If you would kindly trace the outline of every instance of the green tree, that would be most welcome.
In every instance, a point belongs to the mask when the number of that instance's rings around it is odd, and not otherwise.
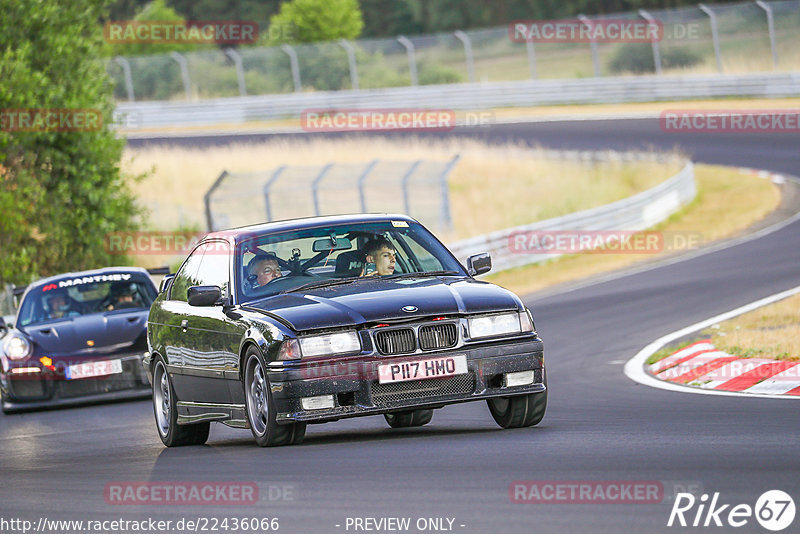
[[[189,43],[163,43],[138,42],[134,43],[125,43],[113,44],[111,50],[113,55],[129,56],[159,54],[169,53],[173,51],[184,52],[194,50],[198,45]],[[185,19],[172,8],[166,5],[165,0],[153,0],[142,8],[134,17],[134,21],[139,22],[154,21],[181,24],[186,23]]]
[[[355,39],[360,35],[364,25],[361,11],[357,0],[292,0],[281,5],[280,12],[271,17],[269,30],[263,34],[266,40],[264,44],[297,43],[310,43],[343,39]]]
[[[102,266],[127,260],[107,252],[104,244],[108,233],[133,229],[138,212],[126,182],[120,175],[119,167],[124,141],[116,138],[111,126],[113,106],[110,83],[102,62],[98,61],[102,48],[102,27],[99,22],[107,0],[88,0],[64,3],[57,0],[4,0],[4,15],[0,19],[0,123],[0,283],[26,283],[37,277],[72,270]],[[11,112],[25,110],[95,110],[103,118],[100,129],[81,131],[19,131],[9,119]]]

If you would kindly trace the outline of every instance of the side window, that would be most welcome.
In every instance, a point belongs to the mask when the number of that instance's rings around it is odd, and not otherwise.
[[[229,270],[230,250],[228,244],[223,241],[212,241],[203,246],[205,251],[196,276],[197,284],[194,285],[215,286],[219,286],[222,290],[223,297],[228,295],[229,279]]]
[[[201,246],[196,248],[177,273],[171,285],[170,296],[170,300],[179,300],[184,302],[188,300],[187,293],[188,287],[201,284],[197,284],[197,272],[206,246]]]

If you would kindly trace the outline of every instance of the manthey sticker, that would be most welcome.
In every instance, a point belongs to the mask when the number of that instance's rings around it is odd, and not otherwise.
[[[55,283],[50,283],[43,286],[42,291],[44,292],[59,288],[71,287],[89,283],[123,281],[128,281],[132,275],[128,273],[115,273],[113,274],[109,274],[89,276],[79,277],[68,279],[58,281],[58,285]]]

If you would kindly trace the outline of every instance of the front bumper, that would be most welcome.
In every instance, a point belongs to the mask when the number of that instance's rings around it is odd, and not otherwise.
[[[101,401],[146,397],[152,393],[142,367],[142,354],[113,356],[121,361],[123,372],[105,376],[67,380],[62,373],[54,372],[44,369],[41,373],[20,375],[12,374],[8,372],[0,374],[0,388],[3,410],[7,412],[12,412],[52,407],[73,405]]]
[[[276,419],[279,423],[302,422],[324,422],[344,418],[416,409],[437,408],[446,405],[490,398],[546,392],[542,344],[541,340],[485,344],[448,351],[379,358],[339,360],[329,365],[309,366],[307,362],[293,369],[268,370],[273,400],[277,409]],[[378,381],[378,365],[463,354],[467,357],[467,373],[447,377],[382,384]],[[534,370],[534,382],[528,385],[508,387],[504,386],[503,377],[506,373]],[[301,398],[332,394],[334,401],[334,408],[303,410]]]

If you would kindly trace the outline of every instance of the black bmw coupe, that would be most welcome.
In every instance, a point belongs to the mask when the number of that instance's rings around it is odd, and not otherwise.
[[[157,433],[166,446],[205,443],[211,421],[250,430],[260,446],[297,444],[303,440],[307,424],[381,413],[392,428],[418,426],[430,423],[434,409],[458,402],[486,400],[496,422],[505,429],[539,424],[545,414],[547,391],[542,342],[535,330],[532,315],[514,293],[473,277],[491,270],[489,254],[471,256],[464,267],[422,224],[404,215],[348,215],[288,220],[209,234],[195,247],[174,276],[166,278],[148,316],[148,353],[143,362],[152,386]]]

